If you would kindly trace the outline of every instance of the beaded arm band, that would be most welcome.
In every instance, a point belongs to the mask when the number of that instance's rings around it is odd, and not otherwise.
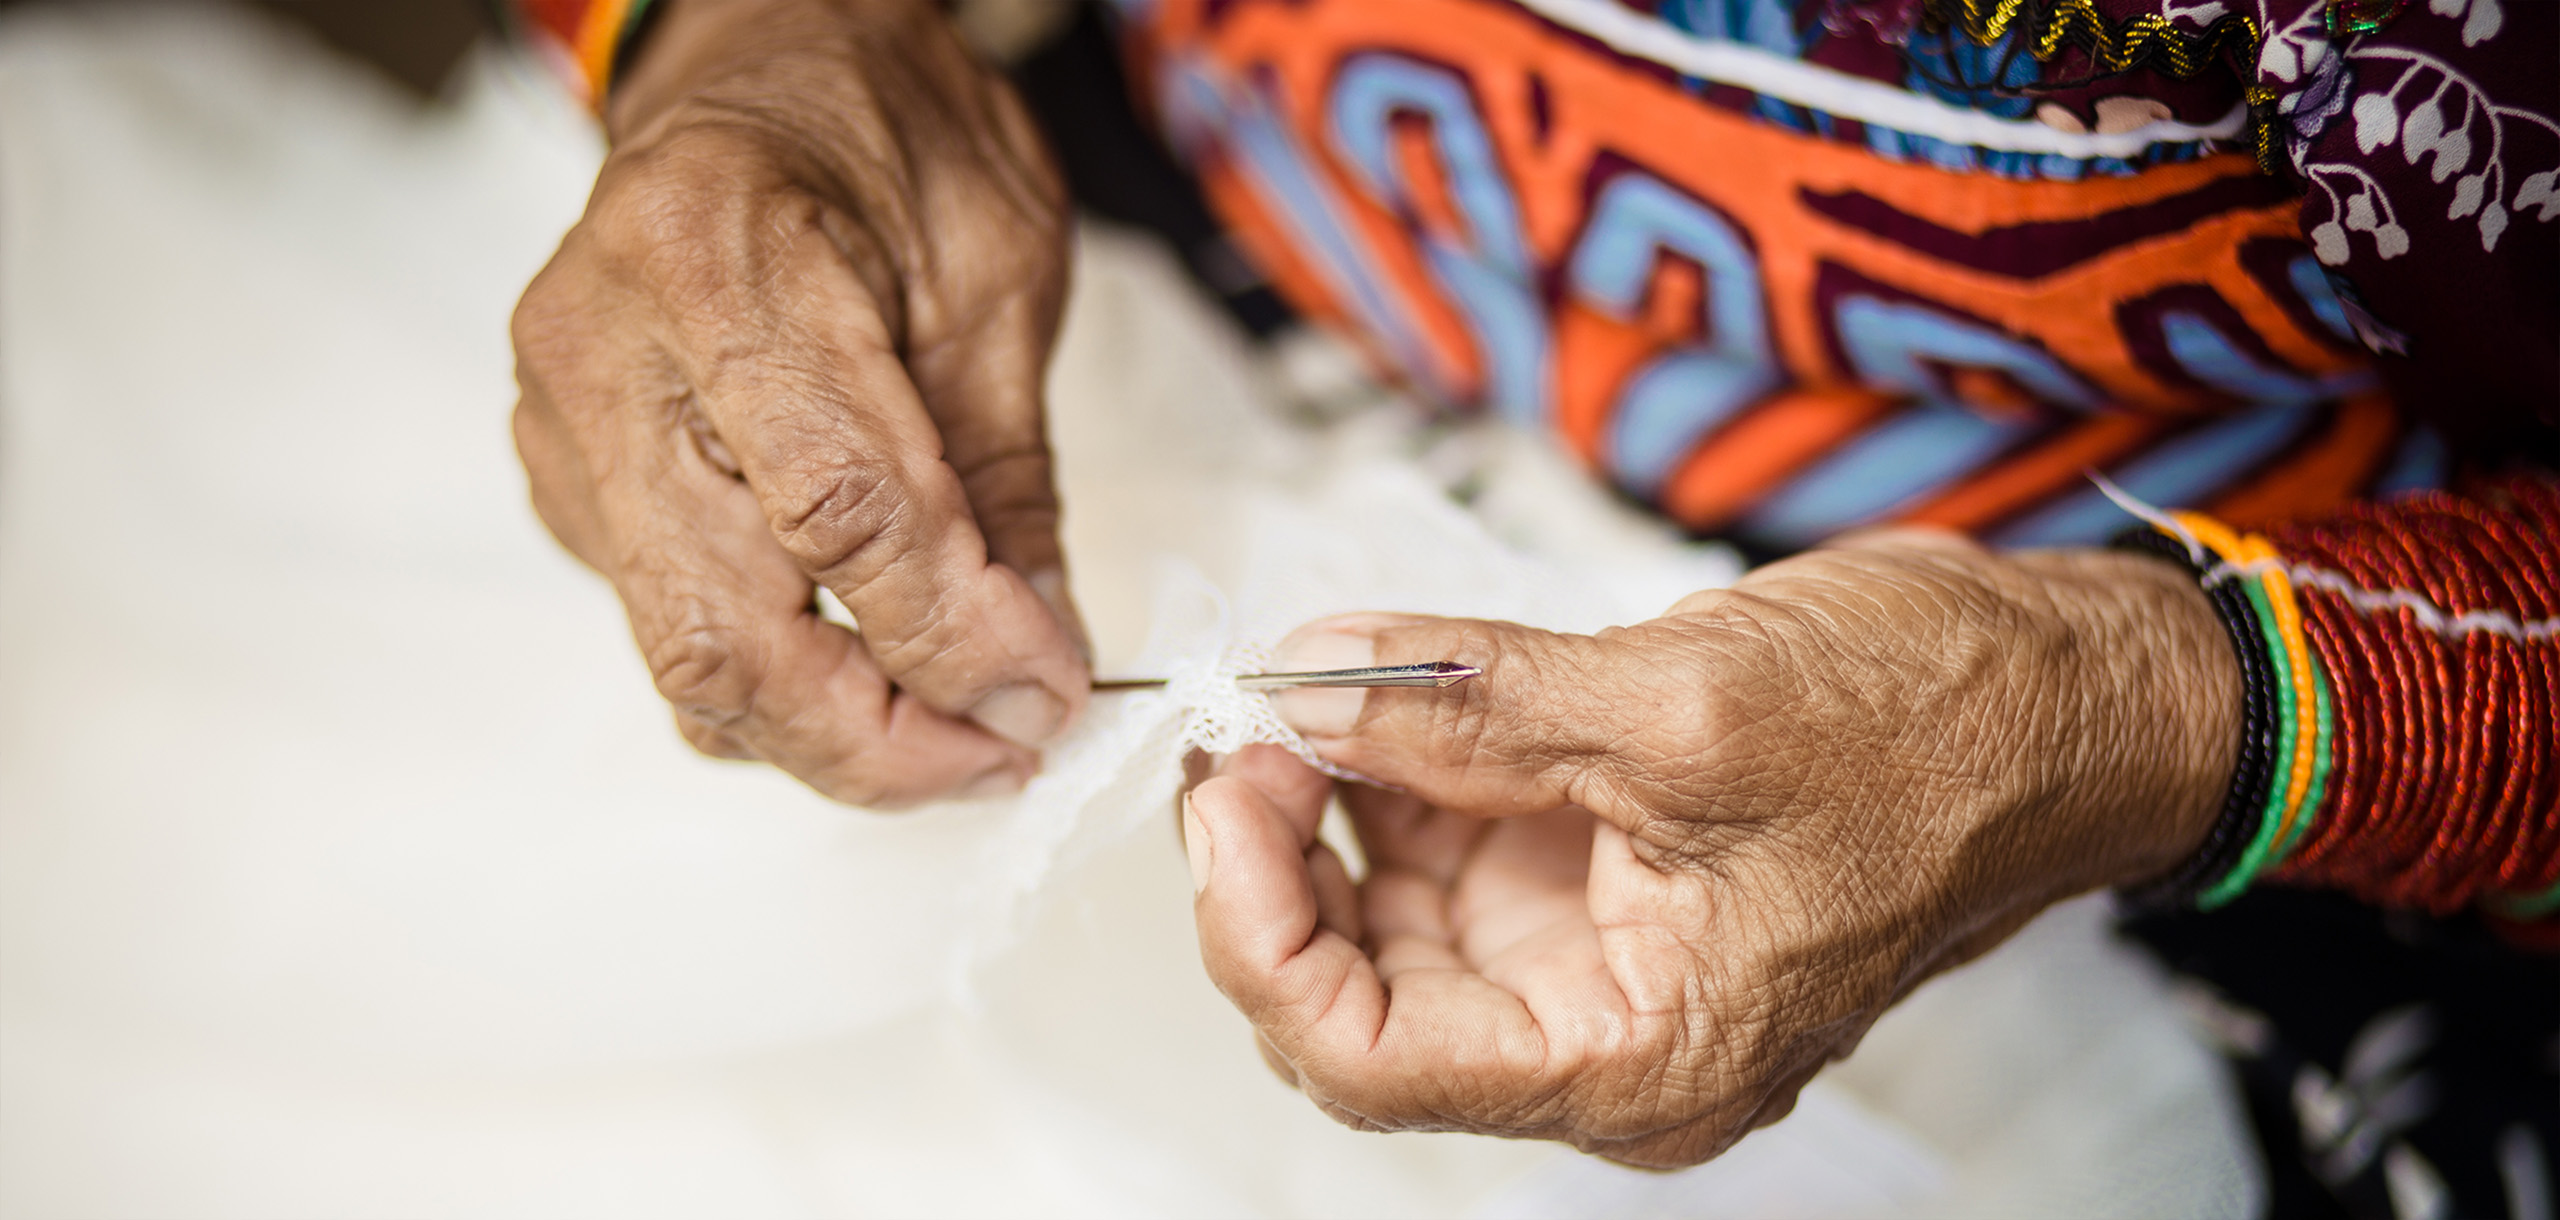
[[[2243,682],[2243,716],[2235,771],[2220,811],[2205,840],[2189,859],[2166,876],[2123,892],[2137,906],[2153,909],[2186,906],[2228,875],[2248,842],[2254,839],[2262,813],[2276,732],[2272,675],[2259,641],[2261,627],[2245,595],[2227,583],[2204,588],[2227,632]],[[2176,539],[2145,526],[2116,537],[2115,548],[2150,555],[2179,566],[2202,584],[2203,570]]]
[[[2099,479],[2100,489],[2152,527],[2118,539],[2116,545],[2179,565],[2199,582],[2226,627],[2244,683],[2242,738],[2230,790],[2202,846],[2173,872],[2131,895],[2142,902],[2220,906],[2262,878],[2341,888],[2367,901],[2444,915],[2477,905],[2507,937],[2560,952],[2560,692],[2560,479],[2522,472],[2483,481],[2465,492],[2416,492],[2245,535],[2199,513],[2158,511]]]
[[[2307,834],[2326,794],[2333,709],[2323,668],[2304,633],[2302,615],[2278,557],[2263,537],[2239,535],[2201,514],[2177,513],[2164,520],[2164,529],[2144,529],[2117,540],[2117,546],[2176,562],[2196,578],[2225,625],[2244,681],[2244,714],[2237,766],[2220,814],[2196,855],[2166,877],[2127,893],[2138,904],[2218,907],[2237,897],[2260,875],[2283,861]],[[2220,561],[2205,567],[2207,553]]]

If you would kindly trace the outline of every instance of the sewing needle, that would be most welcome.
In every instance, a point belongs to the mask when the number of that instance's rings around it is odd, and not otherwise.
[[[1478,668],[1445,661],[1412,664],[1320,671],[1239,675],[1235,682],[1242,689],[1264,691],[1303,687],[1404,687],[1445,688],[1478,675]],[[1167,678],[1099,680],[1090,687],[1096,694],[1163,688]]]

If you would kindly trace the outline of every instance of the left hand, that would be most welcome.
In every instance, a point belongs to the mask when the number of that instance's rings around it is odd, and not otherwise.
[[[2182,573],[2144,557],[2089,551],[1997,555],[1949,535],[1906,530],[1869,535],[1757,570],[1731,589],[1694,594],[1658,620],[1583,637],[1499,623],[1362,614],[1303,627],[1274,665],[1294,669],[1453,659],[1484,674],[1449,690],[1303,690],[1280,696],[1280,711],[1330,760],[1405,790],[1341,786],[1369,866],[1359,882],[1314,834],[1333,784],[1278,749],[1254,748],[1231,758],[1185,802],[1202,951],[1212,978],[1254,1023],[1275,1066],[1330,1115],[1359,1128],[1463,1130],[1556,1140],[1639,1166],[1693,1165],[1786,1113],[1814,1071],[1849,1052],[1884,1009],[1928,976],[1986,950],[2063,896],[2166,872],[2205,836],[2234,764],[2241,694],[2235,663],[2212,607]]]

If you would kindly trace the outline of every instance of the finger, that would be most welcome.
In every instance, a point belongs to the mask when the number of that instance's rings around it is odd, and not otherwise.
[[[629,611],[633,630],[659,690],[686,720],[724,736],[836,799],[859,805],[899,805],[951,794],[982,795],[1018,788],[1037,763],[1028,752],[967,723],[942,715],[893,687],[850,633],[815,614],[808,580],[766,532],[762,511],[747,488],[710,467],[695,448],[660,433],[657,446],[612,483],[605,499],[618,536],[611,573]]]
[[[1409,792],[1386,790],[1363,784],[1343,784],[1340,791],[1350,821],[1374,872],[1389,870],[1411,873],[1443,888],[1454,884],[1467,855],[1485,831],[1484,821],[1439,810]]]
[[[1022,575],[1090,660],[1090,641],[1070,596],[1058,531],[1060,514],[1052,457],[1045,431],[1044,376],[1064,297],[1062,279],[1033,275],[982,310],[963,327],[911,348],[906,362],[923,405],[944,438],[945,460],[955,472],[992,560]],[[1067,257],[1061,229],[1050,254],[1036,265],[1064,267]],[[931,308],[912,309],[919,333],[937,330]]]
[[[1271,1043],[1257,1031],[1254,1037],[1257,1050],[1266,1066],[1288,1086],[1295,1088],[1300,1084],[1296,1071]]]
[[[1390,994],[1375,967],[1349,939],[1321,925],[1315,885],[1291,818],[1252,785],[1221,775],[1193,791],[1190,817],[1199,844],[1199,890],[1195,905],[1204,962],[1212,979],[1288,1062],[1317,1102],[1378,1127],[1464,1128],[1518,1132],[1541,1130],[1555,1122],[1556,1085],[1544,1035],[1520,999],[1469,973],[1443,970],[1407,973]]]
[[[1360,893],[1340,855],[1326,844],[1317,843],[1305,849],[1306,864],[1317,907],[1319,926],[1355,945],[1362,943],[1365,934]]]
[[[1447,688],[1300,688],[1275,696],[1275,708],[1327,760],[1405,789],[1431,804],[1479,816],[1511,817],[1577,803],[1613,818],[1638,816],[1631,803],[1592,789],[1639,773],[1647,751],[1679,719],[1694,717],[1697,691],[1678,689],[1676,679],[1640,650],[1587,636],[1564,635],[1501,622],[1386,615],[1351,615],[1309,624],[1286,639],[1272,665],[1284,672],[1447,660],[1478,668],[1480,675]]]
[[[708,757],[733,761],[753,760],[757,756],[738,739],[692,715],[678,710],[674,716],[679,733],[694,749]]]
[[[597,548],[602,532],[596,521],[590,492],[594,484],[566,425],[544,395],[528,383],[523,390],[510,423],[520,459],[527,472],[529,497],[539,519],[561,544],[589,566],[597,566]]]
[[[1223,760],[1202,750],[1193,749],[1186,752],[1183,762],[1183,775],[1173,795],[1171,809],[1178,836],[1187,838],[1186,814],[1189,794],[1200,783],[1211,777]]]
[[[528,478],[529,497],[538,517],[561,544],[589,566],[603,572],[607,557],[601,552],[606,534],[595,510],[596,478],[573,425],[547,387],[552,375],[566,376],[574,384],[597,379],[590,370],[617,366],[625,370],[616,387],[629,383],[631,362],[600,352],[591,327],[563,323],[558,316],[568,311],[553,303],[555,272],[546,267],[511,318],[511,335],[518,353],[516,372],[521,394],[511,418],[511,434]]]
[[[1525,971],[1547,976],[1566,957],[1600,958],[1587,895],[1594,819],[1583,811],[1570,807],[1490,824],[1449,902],[1451,922],[1461,930],[1457,946],[1463,959],[1495,981],[1525,994],[1534,984],[1510,972]]]
[[[1363,924],[1359,893],[1340,855],[1317,839],[1334,786],[1332,780],[1280,746],[1253,743],[1221,762],[1215,774],[1235,778],[1255,788],[1281,813],[1306,860],[1321,925],[1357,944],[1362,938]]]
[[[1344,785],[1341,792],[1354,830],[1369,861],[1369,874],[1360,887],[1365,942],[1383,979],[1391,985],[1402,973],[1419,969],[1464,969],[1450,908],[1453,890],[1469,851],[1485,832],[1488,822],[1435,810],[1410,794],[1357,785]]]
[[[1722,1109],[1666,1129],[1629,1138],[1576,1141],[1576,1146],[1585,1152],[1634,1168],[1654,1170],[1674,1170],[1695,1166],[1721,1155],[1753,1128],[1736,1122]]]
[[[1236,778],[1258,789],[1286,817],[1302,851],[1314,843],[1334,787],[1333,780],[1278,745],[1259,743],[1245,746],[1219,764],[1214,774]]]
[[[714,294],[715,309],[675,302],[681,366],[761,504],[770,529],[807,576],[834,591],[860,623],[863,643],[889,678],[937,711],[967,717],[1013,741],[1032,745],[1052,738],[1083,705],[1090,677],[1069,631],[1019,571],[992,561],[960,477],[944,459],[944,437],[920,401],[889,330],[839,249],[812,223],[783,233],[753,257],[766,271],[735,293]]]

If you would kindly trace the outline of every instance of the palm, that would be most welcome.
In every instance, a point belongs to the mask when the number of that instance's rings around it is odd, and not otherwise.
[[[1201,810],[1214,810],[1222,831],[1211,848],[1221,880],[1202,900],[1247,934],[1202,946],[1213,976],[1284,980],[1239,1000],[1290,1014],[1305,1033],[1295,1048],[1265,1043],[1277,1066],[1329,1114],[1367,1128],[1448,1127],[1571,1140],[1594,1149],[1631,1151],[1638,1141],[1681,1140],[1693,1115],[1648,1104],[1618,1107],[1620,1131],[1577,1131],[1578,1081],[1587,1065],[1631,1056],[1666,1063],[1690,1032],[1689,993],[1702,968],[1686,942],[1661,923],[1662,912],[1701,913],[1695,882],[1640,863],[1626,834],[1573,805],[1498,820],[1431,806],[1412,796],[1331,780],[1275,747],[1254,746],[1232,757],[1190,794],[1186,833],[1198,833]],[[1340,792],[1369,865],[1358,882],[1317,834],[1326,804]]]
[[[1521,999],[1534,1012],[1575,995],[1605,974],[1599,934],[1588,898],[1594,817],[1580,808],[1566,807],[1527,817],[1492,822],[1429,806],[1408,795],[1346,784],[1343,793],[1369,864],[1368,876],[1359,884],[1362,943],[1390,988],[1414,971],[1454,971],[1476,975]]]
[[[1626,987],[1632,962],[1661,954],[1671,941],[1635,912],[1645,907],[1633,891],[1677,882],[1636,862],[1625,835],[1576,805],[1497,820],[1428,805],[1416,797],[1359,784],[1337,784],[1275,747],[1248,747],[1221,770],[1247,783],[1267,805],[1301,862],[1300,878],[1313,909],[1296,948],[1333,944],[1343,968],[1375,976],[1383,1021],[1433,1042],[1438,1022],[1464,1012],[1497,1032],[1474,1049],[1533,1075],[1550,1072],[1616,1044],[1665,1008],[1661,998]],[[1340,794],[1368,865],[1357,882],[1316,832],[1329,798]]]

